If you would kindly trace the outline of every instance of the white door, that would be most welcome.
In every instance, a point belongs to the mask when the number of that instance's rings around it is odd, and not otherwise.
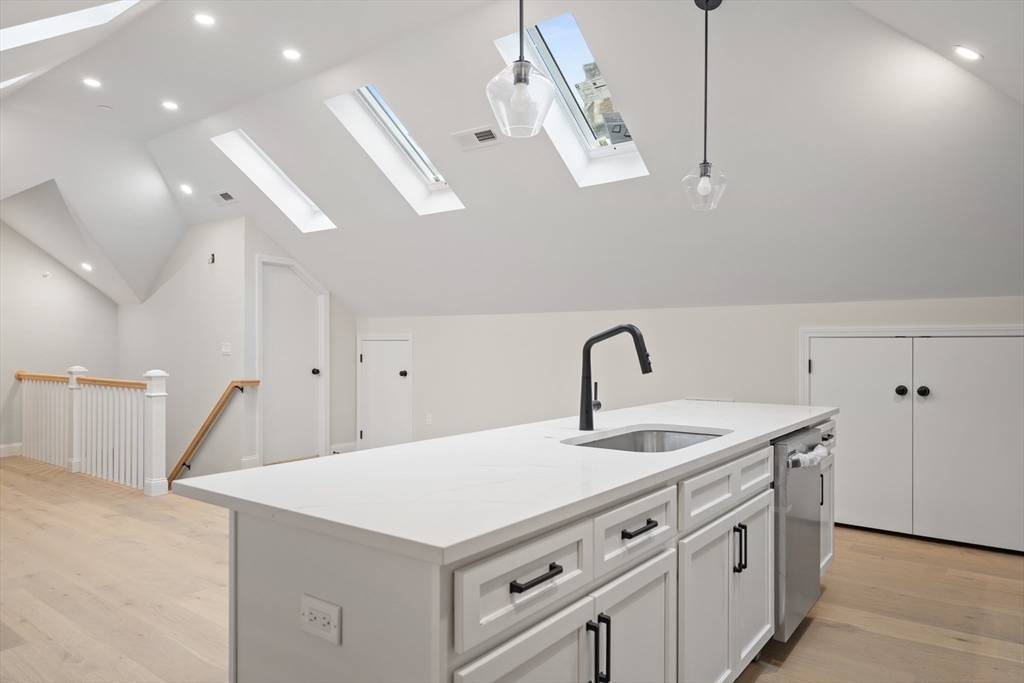
[[[616,579],[592,594],[602,639],[601,648],[602,658],[600,671],[616,683],[667,683],[675,680],[676,624],[676,551],[669,549],[637,568]]]
[[[821,496],[820,500],[821,508],[820,551],[821,549],[820,574],[823,575],[831,565],[834,558],[834,479],[833,475],[835,456],[830,455],[821,462]]]
[[[327,323],[321,320],[321,293],[314,290],[292,267],[264,262],[261,267],[261,380],[260,384],[263,464],[322,455],[321,384],[328,382],[326,367],[321,367],[321,326]]]
[[[730,598],[732,569],[739,559],[738,549],[741,536],[733,531],[735,515],[726,515],[684,538],[679,544],[679,681],[684,682],[714,682],[734,679],[730,649]]]
[[[979,338],[919,338],[914,340],[914,534],[1024,551],[1024,367],[1024,337],[983,337]],[[929,388],[925,398],[916,393],[921,386]]]
[[[594,600],[588,596],[455,672],[453,678],[456,683],[493,683],[499,681],[511,683],[580,683],[593,680],[593,649],[597,633],[587,629],[587,623],[594,625]]]
[[[837,420],[842,426],[843,440],[836,446],[835,483],[835,513],[837,522],[905,533],[913,532],[913,340],[909,338],[811,338],[810,345],[809,405],[839,407],[840,414]],[[907,390],[905,395],[898,395],[898,386]]]
[[[732,590],[730,600],[733,671],[740,672],[748,665],[774,633],[774,518],[773,509],[774,491],[768,490],[738,508],[732,517],[734,522],[741,530],[742,557],[741,562],[741,571],[732,573]]]
[[[412,343],[410,339],[360,339],[360,365],[358,449],[374,448],[413,441],[412,412],[413,408]]]

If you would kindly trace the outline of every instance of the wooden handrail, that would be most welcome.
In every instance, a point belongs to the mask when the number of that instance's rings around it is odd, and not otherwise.
[[[77,381],[79,384],[92,385],[146,390],[147,386],[146,382],[142,381],[87,377],[78,377]]]
[[[66,375],[43,374],[35,373],[30,373],[20,370],[15,373],[15,379],[19,381],[26,380],[46,381],[67,383],[70,378]]]
[[[235,380],[231,381],[183,454],[168,477],[168,488],[180,474],[227,404],[235,389],[240,389],[247,386],[257,386],[261,383],[257,380]]]

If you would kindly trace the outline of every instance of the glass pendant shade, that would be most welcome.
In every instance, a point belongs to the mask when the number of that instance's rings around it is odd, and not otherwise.
[[[486,93],[502,133],[510,137],[530,137],[539,134],[556,94],[556,88],[553,82],[541,71],[526,61],[516,61],[504,69],[487,84]]]
[[[682,180],[685,193],[694,210],[711,210],[717,207],[726,186],[727,180],[726,176],[713,168],[710,163],[705,162],[701,164]]]

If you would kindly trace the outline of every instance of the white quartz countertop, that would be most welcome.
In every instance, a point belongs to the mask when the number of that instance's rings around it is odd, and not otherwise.
[[[252,515],[439,564],[449,564],[627,497],[720,463],[780,436],[822,422],[839,411],[834,408],[680,400],[595,414],[595,432],[578,431],[578,417],[574,417],[245,470],[179,480],[172,485],[175,493]],[[634,425],[653,425],[730,432],[718,438],[675,451],[663,453],[636,453],[566,445],[561,441]]]

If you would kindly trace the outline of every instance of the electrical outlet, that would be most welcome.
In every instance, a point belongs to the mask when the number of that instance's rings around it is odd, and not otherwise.
[[[225,341],[222,345],[222,349],[221,351],[222,355],[231,355],[231,344]]]
[[[433,424],[432,415],[431,413],[426,413],[426,425],[429,426]]]
[[[304,631],[337,645],[341,645],[341,607],[303,593],[301,601],[301,627]]]

